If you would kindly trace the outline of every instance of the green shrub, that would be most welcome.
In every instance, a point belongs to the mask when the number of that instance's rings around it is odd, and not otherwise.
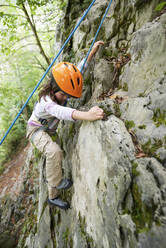
[[[3,165],[0,165],[0,175],[4,172],[5,168]]]
[[[135,127],[135,125],[134,121],[130,120],[132,121],[126,120],[125,123],[125,125],[127,129],[128,130],[134,127]]]
[[[156,11],[160,11],[166,6],[166,2],[161,2],[163,3],[158,4],[156,8],[155,9]]]
[[[156,127],[159,127],[161,125],[165,125],[166,127],[166,111],[163,110],[163,111],[158,108],[154,111],[153,117],[154,118],[152,118],[155,123]]]

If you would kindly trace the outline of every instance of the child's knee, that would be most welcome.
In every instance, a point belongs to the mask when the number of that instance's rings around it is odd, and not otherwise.
[[[57,143],[52,143],[51,145],[47,147],[47,152],[46,152],[48,157],[53,158],[55,157],[57,159],[62,159],[63,157],[63,152],[59,146],[60,145],[55,144]]]

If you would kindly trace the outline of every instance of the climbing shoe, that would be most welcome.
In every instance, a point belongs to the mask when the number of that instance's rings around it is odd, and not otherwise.
[[[53,199],[48,199],[48,203],[52,205],[60,208],[66,210],[69,208],[70,208],[70,204],[66,201],[61,200],[59,197],[57,197]]]
[[[59,185],[55,187],[59,190],[64,189],[69,189],[73,184],[73,182],[71,180],[67,179],[62,179]]]

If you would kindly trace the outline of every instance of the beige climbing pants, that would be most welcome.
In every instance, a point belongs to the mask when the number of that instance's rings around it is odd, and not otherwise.
[[[54,198],[58,195],[58,191],[56,187],[60,182],[62,178],[62,166],[61,166],[63,155],[62,151],[57,143],[53,142],[51,137],[44,130],[40,130],[39,131],[37,127],[35,127],[28,126],[27,131],[27,136],[33,145],[41,152],[46,156],[46,179],[48,183],[48,189],[49,199],[53,199]]]

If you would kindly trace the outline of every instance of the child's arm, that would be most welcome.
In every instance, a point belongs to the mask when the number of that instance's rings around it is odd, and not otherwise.
[[[72,114],[72,118],[75,120],[82,120],[93,121],[101,119],[103,119],[104,115],[104,113],[102,109],[97,106],[94,107],[93,107],[88,111],[82,111],[74,110]]]
[[[102,41],[97,41],[94,45],[91,52],[90,53],[88,57],[87,62],[88,64],[92,59],[93,57],[96,53],[101,45],[104,45],[104,42]]]
[[[91,52],[90,53],[87,60],[86,65],[85,63],[84,67],[82,71],[82,75],[86,70],[88,65],[92,59],[93,57],[96,53],[101,45],[104,45],[104,42],[102,41],[97,41],[94,45]],[[77,67],[81,72],[81,69],[84,63],[85,59],[83,59],[77,66]]]

